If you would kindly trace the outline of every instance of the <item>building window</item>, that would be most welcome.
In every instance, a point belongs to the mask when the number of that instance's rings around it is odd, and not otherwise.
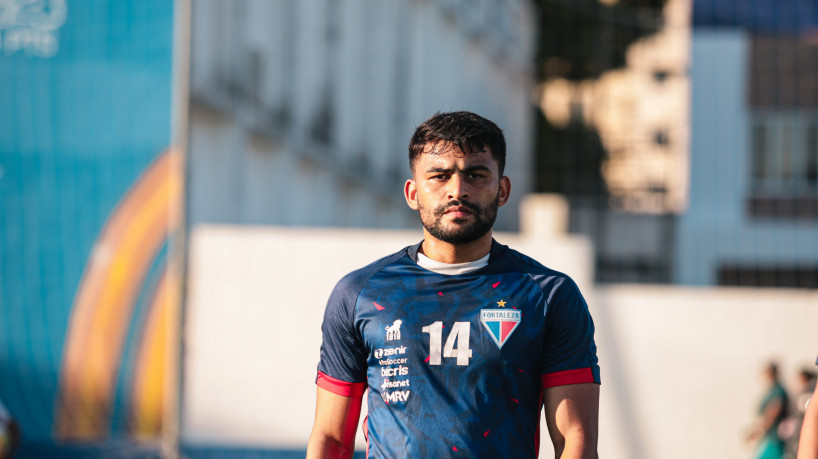
[[[752,142],[751,142],[753,154],[753,178],[754,188],[759,188],[759,184],[764,180],[765,174],[765,159],[768,154],[766,150],[766,143],[767,133],[765,124],[757,120],[755,120],[752,126]]]
[[[724,264],[718,268],[718,284],[724,286],[780,287],[789,288],[818,288],[818,266],[761,266],[734,265]]]
[[[753,180],[752,188],[753,194],[791,196],[818,193],[818,116],[818,112],[810,111],[771,111],[757,112],[752,115],[751,130],[751,140]]]
[[[752,117],[750,133],[751,146],[752,172],[751,190],[747,200],[747,212],[754,217],[799,218],[818,219],[818,112],[810,111],[772,111],[756,112]]]

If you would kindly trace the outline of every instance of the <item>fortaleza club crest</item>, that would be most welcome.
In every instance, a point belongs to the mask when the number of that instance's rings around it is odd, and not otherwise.
[[[498,348],[502,348],[521,321],[522,311],[514,309],[481,309],[481,321],[495,343],[497,344]],[[505,307],[506,302],[502,300],[496,304],[502,307]]]

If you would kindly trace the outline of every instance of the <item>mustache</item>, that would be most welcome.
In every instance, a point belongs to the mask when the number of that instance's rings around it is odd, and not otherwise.
[[[465,207],[470,210],[476,214],[480,213],[481,209],[479,205],[463,200],[453,200],[445,204],[440,206],[436,208],[435,213],[436,216],[442,216],[449,208],[457,206],[461,206]]]

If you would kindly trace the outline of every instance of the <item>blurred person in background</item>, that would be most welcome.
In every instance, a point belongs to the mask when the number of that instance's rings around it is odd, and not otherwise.
[[[336,286],[328,302],[322,327],[323,337],[318,368],[315,422],[308,446],[308,457],[351,457],[364,393],[368,389],[368,414],[364,426],[368,457],[537,457],[540,411],[544,405],[546,421],[557,457],[597,458],[599,379],[593,323],[586,304],[575,283],[566,275],[552,270],[492,239],[492,229],[498,208],[509,201],[511,180],[503,174],[506,144],[501,130],[493,122],[470,112],[437,113],[418,127],[408,145],[412,177],[403,184],[407,205],[419,213],[424,232],[423,240],[344,277]]]
[[[799,439],[797,459],[818,459],[818,387],[814,387],[811,400],[807,400]],[[818,359],[816,359],[816,365],[818,365]]]
[[[0,459],[6,459],[11,458],[19,442],[20,431],[18,425],[0,400]]]
[[[799,371],[797,376],[798,386],[797,393],[795,394],[791,418],[793,422],[792,429],[792,435],[788,438],[787,453],[790,457],[795,457],[798,447],[799,437],[806,409],[807,404],[811,397],[816,385],[816,373],[810,368],[804,367]]]
[[[768,388],[758,408],[758,419],[750,429],[747,436],[747,441],[757,443],[753,458],[758,459],[779,459],[783,457],[785,450],[785,442],[779,437],[779,428],[782,421],[787,417],[789,401],[787,393],[779,379],[778,363],[770,362],[764,367],[763,378]]]

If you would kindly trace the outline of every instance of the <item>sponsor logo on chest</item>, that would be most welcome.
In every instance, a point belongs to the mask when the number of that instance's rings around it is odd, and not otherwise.
[[[406,402],[410,394],[410,390],[403,390],[401,391],[395,391],[382,394],[383,399],[387,404],[395,402]]]
[[[388,357],[398,355],[402,355],[406,353],[407,347],[405,346],[399,346],[401,347],[389,348],[384,348],[376,349],[373,354],[376,359],[380,359],[383,357]]]
[[[394,321],[392,325],[385,327],[386,335],[386,341],[395,341],[401,339],[401,333],[400,328],[402,324],[402,320],[399,319]]]

